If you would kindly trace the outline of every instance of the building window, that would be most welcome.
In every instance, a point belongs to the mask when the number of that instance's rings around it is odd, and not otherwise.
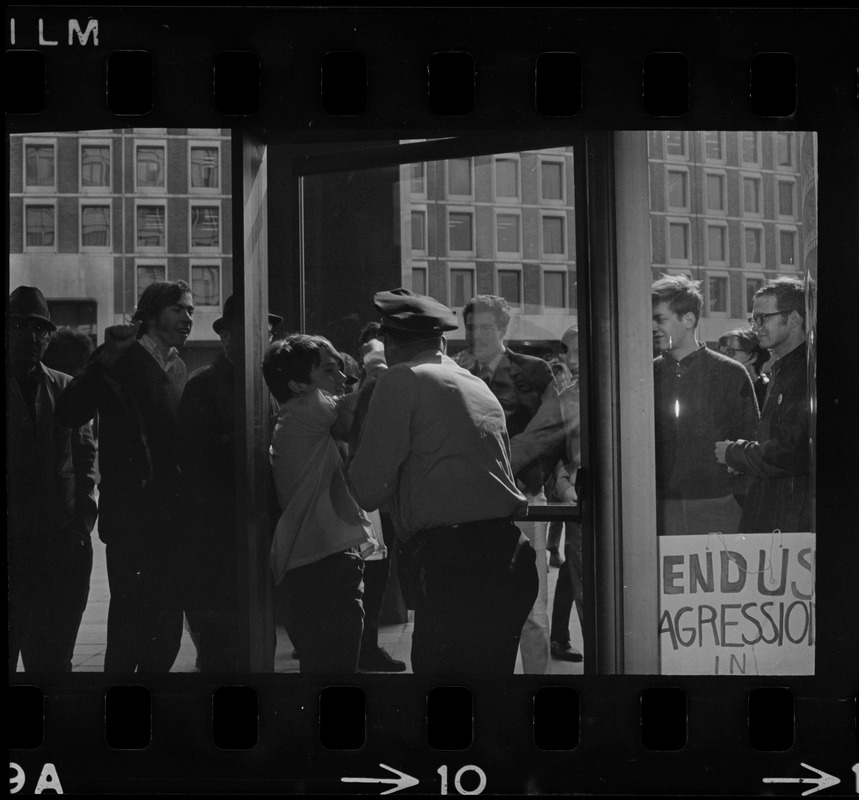
[[[506,299],[510,305],[519,306],[522,302],[522,273],[518,270],[498,270],[497,274],[498,294]]]
[[[666,133],[666,153],[669,158],[680,158],[685,159],[687,156],[686,132],[682,131],[670,131]]]
[[[136,243],[138,248],[166,248],[165,205],[137,205],[136,214],[137,229],[136,234]]]
[[[793,154],[793,148],[794,134],[791,132],[776,132],[776,163],[779,168],[792,168],[794,163]]]
[[[755,293],[764,285],[764,277],[747,277],[745,280],[745,298],[746,302],[745,313],[749,314],[753,312],[754,298]]]
[[[716,276],[710,275],[708,278],[708,310],[711,315],[718,316],[723,316],[728,315],[728,276]]]
[[[25,187],[39,189],[54,188],[56,184],[55,169],[55,145],[46,143],[35,143],[25,145]]]
[[[81,186],[82,190],[94,188],[103,189],[109,189],[111,177],[111,152],[109,144],[81,144]]]
[[[778,215],[782,217],[795,218],[795,182],[787,180],[780,180],[777,182],[778,192]]]
[[[86,248],[101,247],[105,248],[110,246],[110,205],[105,204],[101,205],[81,205],[81,247]]]
[[[136,185],[138,189],[163,189],[167,186],[165,180],[166,148],[162,145],[136,145]]]
[[[565,221],[563,217],[547,216],[542,217],[542,251],[544,256],[551,255],[562,256],[566,253],[565,242],[565,234],[564,225]]]
[[[755,228],[747,227],[745,230],[745,263],[750,264],[763,265],[763,232],[761,228]]]
[[[220,248],[220,208],[216,206],[191,205],[191,250],[202,248],[215,249]]]
[[[412,251],[425,252],[427,247],[426,212],[422,210],[413,210],[411,213],[411,247]]]
[[[449,249],[452,252],[473,252],[472,214],[461,212],[450,212],[448,217]]]
[[[708,263],[716,263],[718,264],[727,263],[727,227],[723,225],[707,225],[707,253]]]
[[[520,217],[515,214],[498,214],[496,217],[496,231],[497,253],[517,254],[521,251],[520,238]]]
[[[566,291],[567,273],[562,271],[544,271],[543,276],[543,301],[544,307],[553,309],[566,308]]]
[[[423,267],[419,268],[413,267],[411,273],[411,287],[412,291],[418,294],[427,295],[427,269]]]
[[[743,205],[744,213],[757,216],[761,216],[761,182],[760,178],[754,177],[743,177]]]
[[[55,229],[56,211],[54,204],[27,204],[25,209],[26,245],[28,249],[53,249],[56,241]]]
[[[668,224],[668,260],[671,262],[688,262],[690,258],[690,227],[687,221],[670,221]]]
[[[797,264],[797,232],[794,230],[784,229],[780,229],[778,233],[779,251],[779,265],[783,267],[788,267],[795,270]]]
[[[519,159],[501,158],[495,159],[495,184],[496,198],[510,200],[515,200],[519,198]]]
[[[674,209],[688,209],[688,173],[683,171],[669,170],[667,176],[667,207]]]
[[[743,163],[752,164],[760,164],[760,136],[759,132],[753,131],[745,131],[740,133],[741,143],[741,158]]]
[[[450,306],[454,308],[463,308],[474,295],[474,271],[470,269],[451,269],[449,273],[449,284]]]
[[[555,161],[542,161],[540,170],[541,192],[541,198],[544,201],[555,202],[563,201],[564,197],[564,166],[563,162]]]
[[[191,264],[191,288],[195,307],[221,307],[221,267],[217,264]]]
[[[220,186],[220,167],[219,163],[220,153],[219,147],[213,146],[191,145],[190,150],[190,189],[208,189],[217,190]]]
[[[720,131],[705,131],[703,135],[704,141],[704,155],[707,160],[720,161],[724,161],[724,148],[723,133]]]
[[[410,194],[426,195],[426,165],[422,162],[407,165],[410,190]]]
[[[706,177],[707,207],[708,211],[714,212],[725,213],[726,209],[726,196],[725,187],[726,179],[725,175],[720,174],[708,173]]]
[[[157,281],[162,281],[166,280],[166,264],[138,264],[136,268],[137,300],[139,301],[142,294],[146,287]]]
[[[450,196],[466,196],[470,197],[472,194],[472,182],[471,159],[452,159],[448,161],[448,192]]]

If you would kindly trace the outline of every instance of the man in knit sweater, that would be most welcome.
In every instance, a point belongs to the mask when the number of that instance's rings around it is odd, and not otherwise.
[[[105,542],[110,598],[104,670],[111,673],[169,672],[180,647],[183,625],[181,589],[185,579],[175,531],[183,516],[179,496],[178,436],[177,409],[188,371],[177,352],[190,335],[194,310],[190,287],[183,281],[150,283],[141,296],[131,324],[107,327],[104,344],[96,350],[87,368],[73,380],[58,398],[56,412],[60,423],[73,428],[99,415],[100,461],[99,537]]]

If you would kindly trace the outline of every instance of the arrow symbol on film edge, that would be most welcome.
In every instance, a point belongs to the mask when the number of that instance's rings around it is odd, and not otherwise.
[[[840,784],[840,779],[824,772],[807,764],[801,762],[801,765],[807,769],[817,773],[818,777],[782,778],[764,778],[762,782],[769,783],[813,783],[817,785],[806,791],[802,792],[802,796],[806,796],[826,788]]]
[[[385,790],[381,794],[390,794],[418,784],[419,780],[390,766],[380,763],[379,766],[397,775],[399,777],[391,778],[341,778],[341,782],[364,783],[387,783],[394,784],[393,788]]]

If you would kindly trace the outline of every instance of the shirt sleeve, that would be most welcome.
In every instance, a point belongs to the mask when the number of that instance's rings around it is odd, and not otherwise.
[[[98,410],[98,400],[103,379],[102,366],[95,360],[91,360],[83,372],[72,380],[59,394],[57,398],[55,411],[58,422],[64,427],[73,428],[78,428],[94,419]]]
[[[399,471],[409,454],[412,410],[415,377],[407,367],[389,369],[378,380],[372,393],[356,451],[348,466],[348,477],[360,506],[368,512],[377,509],[389,499],[395,490]]]

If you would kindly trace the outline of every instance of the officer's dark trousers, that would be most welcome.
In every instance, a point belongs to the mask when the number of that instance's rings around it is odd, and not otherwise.
[[[412,565],[415,611],[411,657],[413,672],[417,674],[464,674],[513,675],[522,627],[537,596],[539,583],[534,550],[511,522],[503,519],[430,530],[420,535]]]
[[[158,537],[154,533],[149,540],[143,541],[111,537],[106,545],[106,559],[110,596],[107,631],[107,646],[104,663],[105,673],[134,672],[166,673],[170,671],[180,648],[183,629],[183,612],[180,598],[182,575],[181,560],[174,544]]]

